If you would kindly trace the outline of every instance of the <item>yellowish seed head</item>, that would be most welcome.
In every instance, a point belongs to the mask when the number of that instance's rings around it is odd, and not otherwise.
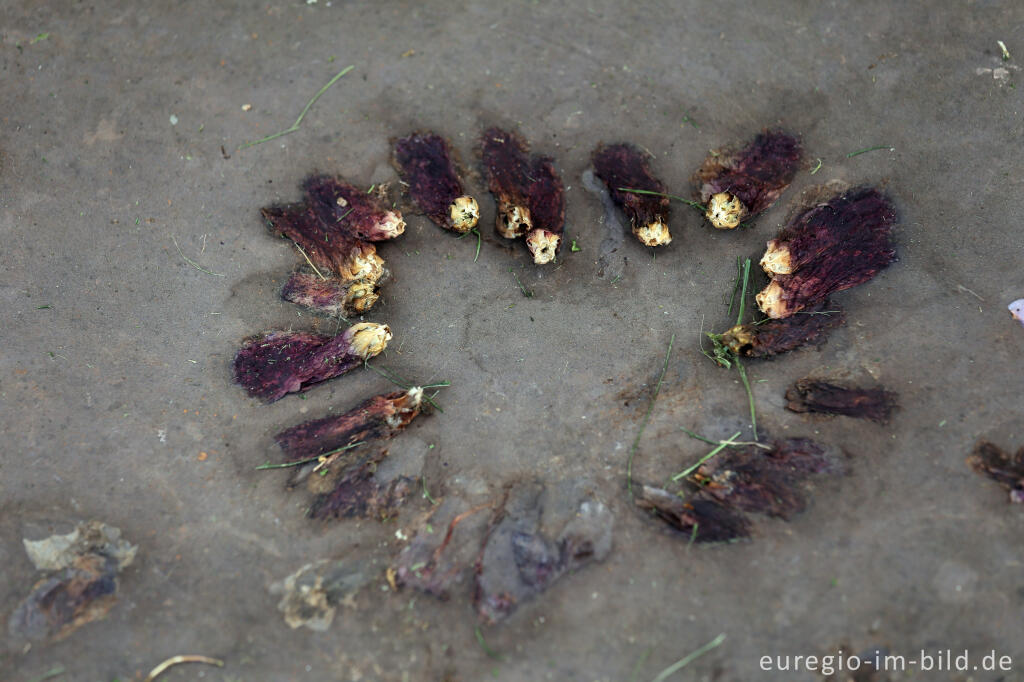
[[[404,233],[406,224],[401,213],[397,211],[387,211],[384,216],[378,224],[378,227],[387,239],[392,239]]]
[[[449,212],[452,228],[455,232],[462,233],[468,232],[477,225],[479,218],[479,207],[477,202],[472,196],[460,196],[453,201],[449,208]]]
[[[733,229],[738,227],[747,213],[746,207],[736,196],[728,192],[721,192],[712,196],[708,204],[706,217],[716,229]]]
[[[765,289],[756,295],[755,299],[761,311],[773,319],[780,319],[788,316],[792,313],[787,309],[786,301],[783,300],[783,291],[780,285],[776,282],[772,280]]]
[[[634,226],[633,232],[639,241],[646,246],[655,246],[666,245],[670,243],[672,238],[667,225],[662,221],[658,220],[642,226]]]
[[[721,342],[727,346],[732,352],[738,355],[743,347],[751,344],[753,340],[753,335],[745,325],[736,325],[721,335]]]
[[[371,284],[375,283],[380,280],[384,272],[384,261],[376,253],[375,247],[371,244],[366,243],[356,252],[351,256],[347,265],[337,276],[347,281],[358,280],[364,280]]]
[[[783,275],[792,273],[792,267],[789,249],[787,245],[783,244],[779,244],[776,240],[772,240],[767,243],[767,250],[759,263],[766,273]]]
[[[363,313],[369,310],[376,302],[379,298],[379,294],[375,290],[375,286],[367,282],[361,281],[353,284],[349,287],[346,303],[346,307],[357,314]]]
[[[508,239],[514,239],[532,230],[532,220],[529,209],[523,206],[507,204],[499,207],[496,219],[496,229],[499,235]]]
[[[358,356],[364,359],[368,359],[377,355],[383,351],[392,337],[391,329],[386,325],[373,323],[356,323],[345,332],[349,337],[349,345],[353,352]]]
[[[528,248],[533,256],[535,264],[546,264],[551,262],[555,259],[561,239],[561,235],[542,229],[538,229],[530,231],[526,238],[526,243]]]

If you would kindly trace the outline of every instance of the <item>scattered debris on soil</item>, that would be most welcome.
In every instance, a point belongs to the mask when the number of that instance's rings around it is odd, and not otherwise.
[[[787,409],[800,413],[816,413],[828,415],[839,415],[870,420],[884,424],[888,422],[894,409],[897,408],[898,394],[882,389],[872,389],[850,388],[823,381],[804,378],[797,381],[786,393]]]
[[[8,627],[10,636],[29,640],[62,639],[84,624],[104,618],[117,601],[118,573],[134,561],[138,547],[122,539],[119,529],[97,521],[79,523],[70,534],[52,536],[40,541],[22,540],[26,551],[36,568],[50,574],[34,585],[31,592],[10,616]]]
[[[344,459],[328,460],[319,471],[319,475],[310,475],[307,480],[309,489],[317,495],[308,510],[308,517],[318,519],[359,518],[385,520],[396,516],[397,510],[415,490],[418,479],[403,476],[399,476],[389,481],[380,481],[375,474],[377,467],[388,454],[387,450],[377,449],[350,465]]]
[[[890,234],[898,217],[890,200],[873,186],[850,189],[797,214],[768,246],[760,264],[772,279],[768,286],[755,297],[759,307],[768,316],[775,319],[784,318],[800,311],[817,307],[835,292],[850,288],[868,281],[897,258]]]
[[[282,290],[281,296],[284,300],[299,305],[315,312],[335,317],[357,316],[366,312],[379,300],[379,282],[375,284],[370,279],[347,281],[335,277],[325,278],[312,272],[297,271],[292,273]]]
[[[493,502],[472,507],[465,501],[456,497],[449,497],[421,525],[412,540],[402,551],[393,564],[398,583],[445,600],[449,598],[453,589],[462,584],[472,575],[472,567],[480,552],[481,539],[485,536],[490,516],[481,512],[493,509]]]
[[[647,156],[633,145],[622,143],[608,146],[601,146],[593,152],[592,159],[595,173],[605,184],[613,201],[620,207],[630,220],[633,234],[644,246],[657,246],[671,243],[671,237],[668,225],[670,210],[665,185],[651,173]],[[624,190],[642,190],[640,192]]]
[[[463,185],[448,142],[445,138],[433,133],[414,133],[393,141],[393,161],[414,204],[432,221],[440,227],[462,234],[475,228],[479,219],[479,207],[476,199],[464,193]]]
[[[285,454],[286,462],[317,456],[346,447],[358,442],[392,438],[420,414],[424,389],[415,387],[410,389],[372,397],[345,413],[305,422],[278,433],[274,438]]]
[[[825,447],[809,439],[792,438],[769,443],[735,444],[734,449],[717,448],[718,456],[708,457],[687,476],[689,489],[676,493],[651,485],[640,486],[636,499],[638,506],[652,511],[658,518],[689,536],[691,542],[720,542],[750,537],[751,523],[745,514],[756,513],[785,519],[803,510],[807,504],[800,485],[810,474],[837,472],[839,467],[835,456],[827,451]]]
[[[277,607],[287,624],[293,629],[305,627],[315,631],[325,631],[331,626],[339,606],[355,607],[353,601],[356,594],[366,586],[371,583],[378,572],[366,561],[343,559],[323,559],[305,565],[282,580],[272,584],[269,589],[270,594],[281,597]]]
[[[143,682],[152,682],[172,666],[187,663],[200,663],[220,667],[224,667],[224,662],[218,659],[199,655],[177,655],[165,660],[152,669]]]
[[[552,160],[548,157],[530,157],[526,143],[513,133],[490,127],[481,136],[481,155],[490,190],[497,203],[496,230],[502,237],[513,239],[524,236],[535,263],[544,264],[554,261],[561,247],[565,216],[564,186]]]
[[[717,229],[734,229],[749,217],[755,216],[771,206],[792,181],[799,167],[802,152],[799,140],[790,134],[776,130],[765,130],[741,150],[720,150],[710,154],[695,174],[693,180],[698,189],[701,202],[706,205],[706,217]]]
[[[1024,298],[1013,301],[1008,307],[1011,314],[1011,317],[1024,325]]]
[[[386,325],[371,323],[357,323],[334,337],[302,332],[267,332],[251,338],[244,343],[234,358],[234,380],[246,389],[250,396],[257,397],[268,403],[278,400],[289,393],[305,391],[318,383],[349,372],[383,351],[392,337],[391,331]]]
[[[772,320],[736,325],[717,337],[717,341],[738,356],[756,358],[765,358],[806,347],[818,347],[825,343],[828,333],[843,324],[845,316],[841,309],[825,301],[813,311],[803,311],[801,314],[778,320]]]
[[[982,440],[975,447],[967,462],[976,472],[985,475],[1009,490],[1009,499],[1011,503],[1024,503],[1024,445],[1019,449],[1016,455],[1012,456],[992,443]]]
[[[494,623],[507,617],[523,602],[544,591],[566,573],[577,569],[594,560],[602,561],[611,550],[614,517],[605,505],[593,499],[585,499],[578,504],[576,515],[555,535],[545,532],[541,526],[549,524],[546,514],[550,501],[544,499],[547,489],[541,483],[522,483],[510,490],[504,503],[492,521],[476,570],[475,608],[485,622]]]

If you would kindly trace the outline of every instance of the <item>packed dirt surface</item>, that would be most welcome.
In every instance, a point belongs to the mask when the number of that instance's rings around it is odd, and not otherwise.
[[[1024,509],[964,462],[982,437],[1009,453],[1023,445],[1024,331],[1006,307],[1024,294],[1020,225],[1024,7],[1020,3],[764,2],[350,2],[295,0],[257,3],[5,3],[0,12],[4,104],[0,132],[0,552],[3,628],[41,578],[24,546],[95,520],[119,530],[138,552],[116,575],[116,604],[56,642],[0,638],[0,679],[102,682],[141,680],[160,662],[179,654],[210,655],[226,665],[182,664],[163,672],[159,682],[190,680],[648,680],[709,642],[720,641],[668,679],[815,681],[821,672],[765,672],[761,657],[886,651],[913,659],[924,649],[1011,656],[1012,672],[917,673],[912,679],[1022,680]],[[407,223],[404,236],[376,245],[391,274],[364,320],[389,325],[394,339],[374,363],[416,384],[452,383],[434,398],[443,410],[419,417],[389,443],[375,478],[414,482],[403,504],[388,519],[308,519],[309,493],[288,489],[292,473],[254,468],[282,458],[274,434],[399,389],[379,374],[362,368],[266,406],[233,383],[232,360],[243,339],[272,329],[332,334],[346,325],[280,300],[280,289],[302,256],[267,230],[259,208],[301,199],[300,182],[314,171],[338,175],[363,188],[389,182]],[[761,438],[809,437],[841,452],[842,474],[806,478],[805,509],[787,520],[753,516],[750,541],[701,545],[639,510],[626,492],[627,461],[675,336],[663,383],[634,455],[633,479],[659,486],[713,449],[681,429],[716,439],[753,437],[746,394],[736,371],[718,367],[701,353],[702,332],[728,330],[737,256],[754,260],[756,292],[767,280],[755,265],[802,194],[831,181],[881,187],[897,206],[897,261],[868,283],[835,296],[847,319],[821,347],[746,362]],[[652,250],[636,241],[589,168],[597,144],[627,141],[650,153],[650,168],[672,194],[693,198],[691,176],[712,149],[743,143],[768,126],[799,135],[805,162],[777,203],[747,227],[717,231],[685,203],[672,202],[671,244]],[[520,513],[533,569],[551,564],[558,578],[514,589],[532,596],[492,626],[478,617],[471,569],[441,599],[400,584],[388,570],[436,511],[445,516],[542,484],[556,509]],[[475,155],[481,132],[491,126],[518,131],[536,153],[552,157],[566,187],[565,241],[556,264],[535,267],[527,250],[494,234],[495,209]],[[482,244],[441,229],[401,199],[389,140],[416,130],[432,130],[450,139],[479,205]],[[900,405],[887,424],[786,411],[786,389],[803,377],[897,392]],[[615,520],[610,550],[579,561],[558,548],[581,501]],[[325,91],[290,134],[241,148],[290,127],[317,91],[348,64],[355,67]],[[468,520],[455,539],[500,524],[485,512]],[[459,559],[479,559],[467,544]]]

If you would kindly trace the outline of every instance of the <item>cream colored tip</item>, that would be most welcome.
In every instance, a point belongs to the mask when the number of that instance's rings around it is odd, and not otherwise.
[[[667,225],[661,221],[657,221],[638,227],[634,227],[633,232],[639,241],[646,246],[655,246],[666,245],[670,243],[672,239]]]
[[[346,332],[350,337],[350,347],[355,354],[364,359],[368,359],[377,355],[383,351],[392,337],[391,329],[386,325],[371,323],[357,323]]]
[[[367,243],[360,253],[351,258],[347,273],[338,273],[342,276],[347,275],[347,280],[365,280],[370,283],[375,283],[383,277],[384,269],[384,261],[376,253],[376,248]]]
[[[706,217],[716,229],[733,229],[739,226],[747,212],[746,208],[740,200],[729,192],[721,192],[712,196],[707,207]]]
[[[473,197],[466,195],[455,199],[449,208],[449,212],[452,228],[455,232],[464,233],[469,231],[477,225],[479,218],[479,207],[477,202]]]
[[[789,250],[786,245],[779,245],[776,240],[772,240],[767,243],[767,249],[764,255],[760,261],[760,265],[766,273],[783,275],[792,273],[792,267]]]
[[[556,257],[558,249],[561,239],[561,235],[542,229],[538,229],[530,232],[526,238],[526,243],[528,248],[533,256],[535,264],[541,265],[552,262]]]
[[[496,229],[499,235],[507,239],[514,239],[527,233],[532,229],[532,219],[528,208],[516,205],[500,207],[496,219]]]
[[[397,237],[404,233],[406,224],[401,213],[397,211],[388,211],[378,225],[383,234],[389,239]]]
[[[787,317],[791,314],[787,309],[786,302],[782,299],[783,291],[780,285],[776,282],[772,280],[765,289],[756,295],[755,299],[761,311],[771,318],[776,319]]]
[[[379,294],[374,291],[374,285],[364,282],[358,282],[349,287],[346,303],[348,308],[353,311],[360,314],[369,310],[376,302],[379,298]]]
[[[409,403],[405,409],[407,410],[416,409],[421,403],[423,395],[424,389],[420,387],[412,387],[407,391],[407,396]]]

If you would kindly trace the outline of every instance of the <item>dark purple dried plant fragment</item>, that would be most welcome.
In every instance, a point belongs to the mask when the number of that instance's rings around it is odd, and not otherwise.
[[[826,302],[819,306],[819,310],[809,311],[783,319],[737,325],[720,335],[719,341],[737,355],[745,357],[760,358],[769,357],[804,347],[819,346],[824,343],[829,332],[843,323],[845,318],[844,312]]]
[[[643,190],[664,195],[667,191],[665,185],[651,172],[646,154],[630,144],[621,143],[600,147],[593,152],[592,159],[595,173],[605,184],[613,201],[621,208],[630,220],[633,234],[646,246],[656,246],[670,243],[671,237],[668,227],[669,197],[622,191],[623,188]]]
[[[754,445],[724,451],[700,466],[689,479],[690,489],[677,493],[651,486],[639,486],[635,499],[638,506],[650,510],[664,522],[687,535],[693,542],[721,542],[750,537],[751,525],[746,513],[757,513],[784,519],[804,509],[806,502],[800,483],[810,475],[837,472],[839,467],[831,453],[817,443],[808,439],[795,438],[773,442],[768,449]]]
[[[274,439],[284,452],[286,461],[301,460],[337,450],[356,443],[392,438],[421,413],[423,389],[415,387],[410,389],[372,397],[345,413],[305,422],[278,433]]]
[[[297,271],[292,273],[282,290],[281,295],[283,299],[318,313],[343,317],[359,315],[368,311],[379,298],[379,283],[373,283],[368,280],[355,280],[347,281],[331,276],[326,278],[310,272]]]
[[[377,465],[386,453],[382,453],[378,456],[372,456],[359,463],[348,467],[333,483],[333,489],[316,497],[310,507],[308,514],[310,518],[324,519],[339,518],[369,518],[386,519],[394,516],[398,508],[415,489],[415,480],[409,477],[401,476],[386,482],[379,481],[374,474]]]
[[[343,281],[364,280],[376,282],[383,276],[384,262],[376,253],[376,248],[371,244],[357,238],[334,225],[330,225],[322,221],[315,210],[306,204],[290,204],[264,208],[260,211],[273,231],[291,240],[298,245],[316,268],[332,273]]]
[[[973,470],[990,478],[1009,490],[1009,498],[1011,503],[1024,503],[1024,447],[1020,448],[1015,455],[1011,455],[989,441],[979,441],[967,462]]]
[[[553,537],[542,530],[545,514],[544,488],[540,483],[521,484],[510,492],[505,503],[495,516],[494,524],[488,532],[477,566],[474,606],[484,622],[493,623],[508,617],[519,605],[550,587],[560,577],[594,560],[602,561],[611,550],[613,518],[606,506],[596,500],[586,499],[578,504],[574,517]]]
[[[306,179],[303,184],[310,205],[323,223],[335,231],[349,234],[359,239],[373,242],[393,239],[404,232],[405,223],[400,212],[390,208],[384,203],[385,193],[362,190],[339,178],[317,174]]]
[[[661,488],[642,484],[636,489],[635,502],[640,507],[651,511],[656,516],[673,528],[680,531],[696,542],[725,542],[750,537],[750,524],[744,515],[699,492],[685,499],[676,494]]]
[[[898,394],[881,389],[866,389],[845,387],[828,382],[805,378],[797,381],[786,393],[787,409],[795,412],[840,415],[871,420],[881,423],[887,423],[897,405]]]
[[[406,190],[417,208],[425,213],[438,226],[459,233],[465,233],[474,228],[479,218],[479,206],[474,198],[465,194],[456,164],[452,157],[449,143],[442,136],[432,133],[413,133],[393,141],[393,161],[406,186]]]
[[[769,451],[753,446],[726,451],[705,463],[694,473],[694,480],[702,486],[701,491],[734,510],[785,518],[803,510],[806,505],[804,494],[798,486],[800,482],[810,474],[825,473],[835,469],[822,446],[808,439],[795,438],[776,442]]]
[[[497,206],[496,231],[503,237],[512,239],[525,235],[533,226],[529,205],[528,193],[531,165],[526,144],[516,134],[496,128],[488,128],[481,137],[481,157],[490,192],[494,195]]]
[[[547,157],[534,157],[531,163],[531,180],[527,192],[528,201],[533,227],[526,235],[526,244],[536,264],[545,264],[555,260],[561,247],[565,218],[565,205],[564,188],[561,178],[554,166],[553,160]]]
[[[258,397],[266,402],[273,402],[292,392],[306,391],[315,384],[343,374],[361,365],[366,360],[382,352],[391,338],[390,329],[385,325],[370,323],[357,323],[334,337],[301,332],[267,332],[247,340],[235,357],[233,366],[235,381],[246,389],[251,396]]]
[[[701,202],[707,205],[707,217],[717,229],[734,229],[746,218],[764,211],[773,204],[792,181],[800,165],[802,151],[799,140],[786,132],[766,129],[745,147],[737,151],[721,151],[709,156],[694,176],[694,182],[698,188]]]
[[[771,318],[785,318],[801,310],[814,308],[834,293],[867,282],[896,259],[896,251],[891,239],[897,216],[890,200],[875,188],[857,188],[838,195],[826,202],[801,213],[770,243],[761,264],[772,277],[772,282],[756,297],[760,309]]]

